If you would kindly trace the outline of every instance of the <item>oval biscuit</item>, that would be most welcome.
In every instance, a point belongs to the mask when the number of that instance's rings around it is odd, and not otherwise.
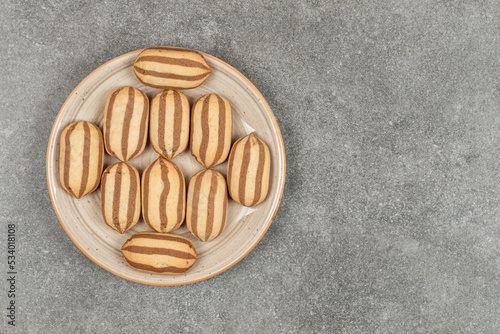
[[[203,83],[212,72],[204,57],[199,53],[193,50],[178,48],[164,47],[146,49],[139,54],[134,63],[133,69],[136,76],[144,85],[164,89],[188,89],[197,87]]]
[[[190,149],[192,154],[200,164],[206,168],[210,168],[223,162],[227,159],[231,146],[232,120],[232,114],[231,107],[227,100],[215,94],[208,94],[198,99],[192,106],[191,121]]]
[[[147,232],[143,232],[135,234],[125,242],[121,249],[122,253],[130,267],[137,270],[150,273],[170,275],[183,274],[190,270],[194,264],[197,256],[195,248],[191,241],[187,238],[176,234]]]
[[[141,91],[133,87],[122,87],[115,90],[108,96],[105,107],[103,131],[104,135],[104,142],[106,150],[110,155],[122,161],[127,161],[132,159],[142,153],[146,145],[149,113],[149,98]]]
[[[94,191],[99,186],[103,165],[104,151],[102,134],[100,129],[94,124],[84,121],[77,121],[67,126],[61,134],[60,141],[60,150],[59,167],[60,181],[63,188],[78,199],[87,194]]]
[[[181,225],[185,218],[186,192],[185,181],[184,176],[178,166],[162,157],[160,157],[147,167],[142,176],[142,211],[144,220],[147,226],[158,232],[169,232],[175,230]]]
[[[159,93],[151,100],[150,117],[150,141],[155,151],[168,160],[172,160],[176,156],[186,150],[189,140],[190,114],[189,101],[185,95],[175,90],[166,90]]]
[[[270,170],[270,154],[269,149],[266,144],[255,135],[255,133],[251,133],[235,142],[230,153],[227,173],[229,193],[232,199],[241,204],[248,207],[256,205],[262,202],[267,196],[269,186]]]
[[[216,171],[209,169],[205,169],[194,175],[189,182],[187,198],[186,223],[188,229],[195,237],[201,241],[211,241],[222,233],[226,225],[227,211],[227,204],[228,198],[226,181],[223,175]]]
[[[122,234],[134,226],[139,221],[141,209],[140,192],[140,179],[138,171],[132,166],[124,162],[120,162],[110,166],[103,172],[101,180],[101,209],[103,218],[107,225]]]

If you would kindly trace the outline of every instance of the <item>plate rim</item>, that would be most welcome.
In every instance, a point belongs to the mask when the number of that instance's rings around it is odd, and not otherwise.
[[[55,132],[55,128],[63,110],[69,101],[84,83],[97,72],[109,64],[122,58],[135,53],[139,53],[147,48],[139,49],[125,53],[106,62],[95,69],[82,80],[79,83],[70,93],[61,107],[54,121],[49,138],[46,156],[46,175],[49,194],[53,208],[59,221],[66,233],[77,248],[93,262],[100,267],[113,274],[126,280],[148,285],[159,286],[174,286],[191,284],[208,279],[221,273],[227,270],[242,260],[260,241],[266,233],[276,215],[280,205],[283,194],[286,177],[286,159],[284,143],[280,128],[273,112],[268,103],[262,94],[248,78],[235,68],[224,61],[216,57],[201,51],[186,48],[176,47],[166,47],[187,50],[195,51],[212,60],[218,62],[227,67],[242,79],[252,90],[256,94],[263,104],[270,116],[278,138],[279,149],[282,155],[282,164],[281,168],[282,176],[282,183],[279,189],[279,195],[276,207],[272,215],[264,227],[261,234],[257,239],[243,254],[228,265],[218,270],[203,277],[184,282],[153,282],[127,277],[100,263],[83,248],[74,238],[69,232],[56,207],[51,189],[49,167],[49,161],[51,146]]]

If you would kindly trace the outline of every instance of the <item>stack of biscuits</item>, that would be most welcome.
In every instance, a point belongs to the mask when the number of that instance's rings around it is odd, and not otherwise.
[[[256,206],[266,198],[269,186],[270,166],[270,152],[266,144],[253,133],[239,139],[231,146],[232,124],[231,104],[224,97],[214,94],[201,96],[191,107],[186,96],[178,90],[198,87],[213,73],[202,54],[188,49],[163,47],[146,49],[139,54],[133,67],[137,79],[146,86],[163,89],[150,100],[146,94],[134,87],[119,87],[110,93],[105,104],[103,133],[98,126],[85,121],[74,122],[65,128],[60,137],[60,181],[63,188],[78,199],[101,187],[101,208],[103,220],[109,227],[122,234],[137,224],[142,216],[144,222],[153,232],[135,233],[121,248],[128,265],[137,270],[159,274],[184,274],[192,268],[196,260],[196,251],[191,239],[171,233],[184,223],[194,237],[203,242],[210,242],[223,233],[227,219],[228,197],[245,206]],[[187,186],[183,172],[172,160],[189,147],[193,157],[205,168],[192,177]],[[141,178],[137,169],[127,162],[138,156],[145,150],[149,130],[149,142],[159,156],[144,171]],[[103,170],[104,152],[121,161]],[[228,160],[227,179],[212,168]]]

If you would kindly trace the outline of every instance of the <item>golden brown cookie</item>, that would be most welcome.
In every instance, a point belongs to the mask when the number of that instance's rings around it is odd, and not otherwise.
[[[149,113],[149,99],[143,92],[138,89],[131,87],[122,87],[114,90],[108,97],[105,105],[104,124],[103,128],[104,136],[104,140],[106,151],[112,156],[122,161],[127,161],[132,159],[142,153],[146,145]]]
[[[125,243],[121,249],[124,256],[128,264],[134,269],[145,272],[158,274],[171,275],[183,274],[190,270],[194,264],[197,256],[195,248],[191,241],[187,238],[176,234],[148,232],[143,232],[132,235]]]
[[[206,168],[210,168],[223,162],[227,159],[231,146],[232,122],[232,114],[231,107],[227,100],[215,94],[208,94],[198,99],[192,106],[191,121],[190,149],[192,154],[200,164]]]
[[[251,133],[235,142],[230,153],[227,173],[229,193],[232,199],[241,204],[248,207],[256,205],[262,202],[267,196],[269,186],[270,170],[270,153],[266,144],[255,135],[255,133]]]
[[[94,191],[99,185],[101,175],[103,168],[104,149],[103,144],[103,139],[101,131],[96,125],[85,121],[77,121],[67,126],[61,134],[60,141],[60,150],[59,167],[60,181],[63,188],[78,199],[87,194]]]
[[[195,237],[201,241],[211,241],[222,233],[226,225],[227,213],[227,204],[228,198],[226,181],[223,175],[216,171],[209,169],[205,169],[194,175],[189,182],[187,198],[186,224],[188,229]]]
[[[157,88],[166,89],[188,89],[197,87],[203,83],[212,72],[204,57],[199,53],[193,50],[180,48],[168,47],[147,48],[139,54],[134,64],[134,72],[139,80],[145,85]]]
[[[144,220],[148,227],[159,232],[169,232],[175,230],[181,225],[185,218],[186,196],[186,189],[184,176],[178,166],[162,157],[160,157],[147,167],[142,176],[142,210]]]
[[[103,218],[107,225],[122,234],[134,226],[139,221],[141,209],[140,190],[140,177],[138,171],[132,166],[124,162],[120,162],[110,166],[103,172],[101,180],[101,209]]]
[[[190,114],[189,101],[185,95],[175,90],[166,90],[159,93],[151,100],[150,121],[150,140],[154,150],[168,160],[172,160],[176,156],[186,150],[189,140]]]

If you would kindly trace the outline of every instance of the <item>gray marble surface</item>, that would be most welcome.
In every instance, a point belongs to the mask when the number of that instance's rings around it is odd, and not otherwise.
[[[0,3],[0,101],[1,203],[2,231],[0,235],[1,288],[3,316],[0,332],[43,333],[500,333],[500,79],[500,8],[497,1],[188,1],[6,1]],[[252,252],[234,267],[213,278],[187,286],[153,287],[126,281],[98,267],[76,248],[59,224],[48,195],[45,172],[46,147],[53,122],[66,97],[83,78],[102,63],[131,50],[159,45],[181,46],[204,51],[232,64],[251,80],[267,99],[281,127],[287,155],[287,179],[280,209],[267,234]],[[7,326],[7,223],[17,223],[17,327]]]

